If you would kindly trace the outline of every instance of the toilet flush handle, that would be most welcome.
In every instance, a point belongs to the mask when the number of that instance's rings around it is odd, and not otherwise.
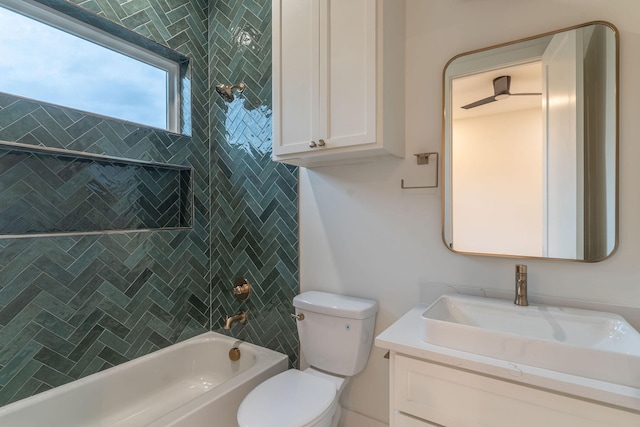
[[[304,320],[305,317],[303,313],[299,313],[301,314],[293,314],[289,315],[295,320],[298,321]]]

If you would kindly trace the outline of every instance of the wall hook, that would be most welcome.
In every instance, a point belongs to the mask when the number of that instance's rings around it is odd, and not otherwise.
[[[415,189],[434,188],[438,188],[438,177],[439,179],[438,165],[439,161],[437,152],[429,152],[425,153],[420,153],[414,154],[417,158],[417,165],[429,165],[429,159],[431,155],[435,155],[436,157],[435,185],[429,186],[404,186],[404,179],[401,179],[401,189]]]

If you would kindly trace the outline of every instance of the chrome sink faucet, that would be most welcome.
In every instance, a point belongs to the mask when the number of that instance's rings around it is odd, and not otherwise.
[[[515,282],[515,297],[514,304],[521,306],[528,306],[527,291],[527,265],[516,265]]]

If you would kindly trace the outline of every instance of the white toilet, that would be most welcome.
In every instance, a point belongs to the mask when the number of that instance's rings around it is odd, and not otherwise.
[[[379,305],[376,301],[315,291],[310,291],[297,296],[292,300],[298,317],[297,324],[302,354],[311,367],[303,371],[291,369],[275,376],[260,384],[245,397],[239,408],[237,418],[240,427],[336,427],[340,416],[339,396],[350,378],[363,370],[368,360],[374,335],[375,317]]]

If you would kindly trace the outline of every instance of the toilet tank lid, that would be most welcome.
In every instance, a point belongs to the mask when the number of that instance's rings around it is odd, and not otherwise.
[[[294,307],[322,314],[354,319],[365,319],[374,316],[378,309],[378,302],[374,300],[360,298],[316,291],[308,291],[294,297],[293,302]]]

